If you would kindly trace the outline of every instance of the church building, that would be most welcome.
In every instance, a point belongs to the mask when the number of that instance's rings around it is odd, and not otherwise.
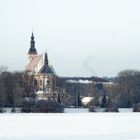
[[[57,77],[55,72],[53,68],[49,63],[47,52],[40,54],[38,54],[36,49],[35,46],[35,42],[33,32],[31,36],[30,47],[28,52],[28,56],[29,62],[24,69],[34,76],[33,84],[36,94],[37,98],[43,99],[50,98],[49,96],[53,94],[55,92],[56,86],[56,77]]]

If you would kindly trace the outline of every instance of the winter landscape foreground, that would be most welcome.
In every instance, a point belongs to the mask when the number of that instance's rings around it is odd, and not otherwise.
[[[84,112],[82,113],[70,113],[54,114],[50,113],[44,114],[31,114],[33,113],[27,114],[10,114],[5,113],[0,115],[0,139],[3,140],[38,140],[123,140],[140,140],[140,114],[138,113],[88,113]]]

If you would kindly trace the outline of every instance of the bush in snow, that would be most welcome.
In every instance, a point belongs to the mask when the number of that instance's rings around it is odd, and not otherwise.
[[[62,105],[55,101],[49,100],[38,100],[37,102],[36,100],[34,107],[32,108],[32,112],[37,113],[63,113],[64,111],[64,107]]]
[[[26,113],[30,113],[32,110],[33,105],[34,107],[34,101],[29,100],[31,101],[25,100],[22,102],[21,111],[21,112]]]
[[[97,112],[95,110],[95,106],[90,106],[89,108],[89,112]]]
[[[4,107],[1,103],[0,105],[0,113],[4,113],[5,111]]]
[[[119,112],[118,108],[115,106],[111,106],[113,107],[106,108],[105,111],[106,112]]]
[[[113,101],[109,98],[107,103],[107,107],[105,108],[105,112],[119,112],[119,111],[116,105],[115,106],[115,102],[114,104]]]
[[[140,112],[140,103],[136,103],[138,104],[135,104],[133,108],[133,112]]]
[[[107,106],[107,98],[105,94],[104,94],[102,98],[101,105],[99,106],[103,108]]]
[[[3,108],[0,108],[0,113],[4,113],[5,111],[4,112]]]
[[[64,107],[57,102],[56,101],[48,100],[39,100],[37,101],[25,101],[22,103],[22,107],[21,112],[26,113],[31,113],[29,112],[36,113],[63,113],[64,111]]]

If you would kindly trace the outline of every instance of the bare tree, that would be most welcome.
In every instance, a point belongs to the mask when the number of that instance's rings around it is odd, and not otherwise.
[[[9,69],[8,68],[7,66],[6,66],[0,66],[0,74],[1,74]]]
[[[113,85],[106,87],[106,89],[108,93],[109,98],[111,99],[114,104],[115,102],[115,101],[119,93],[119,88],[117,84],[113,84]]]
[[[140,95],[140,71],[134,70],[123,70],[125,71],[121,71],[118,75],[117,79],[119,96],[122,98],[126,105],[126,107],[132,107],[132,105],[136,102],[140,102],[140,96],[137,95]],[[135,100],[137,97],[137,101]]]
[[[21,106],[23,95],[23,90],[19,83],[17,81],[15,84],[15,88],[13,90],[13,97],[14,107],[17,106],[15,107]]]
[[[6,100],[5,91],[6,91],[5,86],[1,78],[0,79],[0,106],[3,106]]]

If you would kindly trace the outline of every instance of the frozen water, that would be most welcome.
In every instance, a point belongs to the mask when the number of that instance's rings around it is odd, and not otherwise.
[[[38,140],[93,140],[140,140],[140,114],[138,113],[74,113],[50,114],[52,113],[44,114],[31,114],[33,113],[25,114],[20,113],[14,114],[8,114],[4,113],[6,114],[0,114],[0,139],[3,140]]]
[[[65,108],[65,113],[88,113],[89,111],[89,109],[87,108]]]

